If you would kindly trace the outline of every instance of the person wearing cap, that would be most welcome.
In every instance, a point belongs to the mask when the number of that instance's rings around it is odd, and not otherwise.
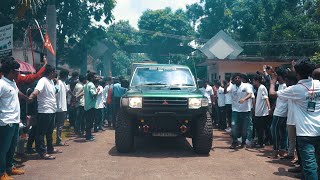
[[[19,74],[19,63],[13,60],[3,60],[2,63],[2,71],[3,75],[0,81],[0,180],[6,180],[13,179],[8,175],[17,175],[24,174],[24,170],[18,169],[14,166],[14,154],[17,143],[18,134],[20,118],[20,114],[19,91],[14,79],[16,79]]]

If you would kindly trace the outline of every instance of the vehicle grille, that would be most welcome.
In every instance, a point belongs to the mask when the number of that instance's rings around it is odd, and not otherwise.
[[[146,97],[148,98],[143,98],[143,106],[144,108],[153,107],[182,107],[187,108],[188,104],[188,99],[186,98],[173,98],[155,97]]]

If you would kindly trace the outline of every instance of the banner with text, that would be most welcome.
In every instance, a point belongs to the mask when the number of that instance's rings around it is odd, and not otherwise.
[[[13,43],[13,24],[11,24],[4,26],[0,27],[0,57],[10,56],[12,55]]]

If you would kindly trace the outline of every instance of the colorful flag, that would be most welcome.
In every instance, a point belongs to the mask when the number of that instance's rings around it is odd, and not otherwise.
[[[50,40],[48,34],[49,33],[47,33],[44,38],[44,43],[43,47],[48,49],[52,55],[53,54],[55,57],[55,53]]]

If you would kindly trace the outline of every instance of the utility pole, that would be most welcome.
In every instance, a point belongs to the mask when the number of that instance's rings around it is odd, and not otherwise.
[[[56,24],[57,18],[56,11],[55,0],[49,0],[49,2],[47,8],[47,14],[46,19],[48,27],[47,28],[47,32],[49,36],[52,46],[56,54],[57,54],[56,41]],[[56,57],[53,55],[47,50],[47,56],[48,64],[49,64],[55,67],[57,66]]]

